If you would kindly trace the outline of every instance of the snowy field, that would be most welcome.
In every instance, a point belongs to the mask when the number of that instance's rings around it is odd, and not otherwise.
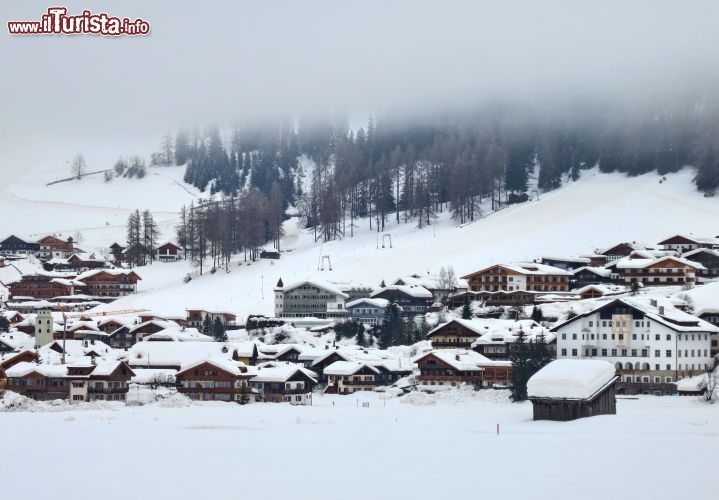
[[[694,398],[648,397],[618,401],[618,415],[597,417],[565,423],[531,421],[531,404],[509,404],[500,392],[484,391],[471,395],[454,393],[437,396],[414,394],[401,399],[384,400],[377,393],[354,396],[315,396],[313,407],[294,407],[283,404],[238,405],[225,403],[205,403],[177,409],[154,405],[97,410],[0,414],[5,431],[2,441],[5,456],[0,497],[5,499],[48,498],[63,500],[148,498],[269,499],[475,499],[480,497],[510,499],[712,499],[715,494],[716,451],[719,446],[719,405],[707,406]]]

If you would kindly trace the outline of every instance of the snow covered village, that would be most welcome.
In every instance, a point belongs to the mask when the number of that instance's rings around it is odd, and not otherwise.
[[[237,499],[385,500],[473,499],[482,494],[505,499],[712,499],[719,427],[719,69],[716,63],[718,3],[709,1],[508,2],[412,0],[337,2],[329,0],[96,2],[55,7],[30,0],[0,5],[4,23],[0,113],[0,442],[3,459],[0,500]]]

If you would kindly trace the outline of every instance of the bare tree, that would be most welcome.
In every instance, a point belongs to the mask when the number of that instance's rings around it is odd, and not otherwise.
[[[86,162],[84,158],[81,154],[77,154],[73,159],[71,165],[71,171],[74,176],[79,179],[85,174],[87,166]]]
[[[713,370],[709,370],[707,374],[707,378],[706,382],[705,391],[703,398],[707,403],[713,403],[716,399],[715,391],[719,385],[719,377]]]

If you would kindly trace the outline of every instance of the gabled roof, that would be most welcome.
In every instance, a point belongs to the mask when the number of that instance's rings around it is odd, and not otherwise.
[[[379,374],[379,370],[370,364],[356,361],[337,361],[325,367],[324,372],[325,375],[334,375],[338,376],[349,375],[353,375],[365,368],[368,369],[376,374]]]
[[[282,362],[278,363],[267,363],[259,366],[252,370],[255,375],[252,382],[263,382],[268,383],[277,382],[282,383],[287,381],[299,372],[303,375],[309,378],[316,383],[318,379],[318,375],[314,372],[294,363],[287,363]]]
[[[459,371],[483,371],[482,366],[492,366],[495,362],[476,352],[471,350],[459,349],[441,349],[431,351],[414,359],[415,364],[428,356],[432,356],[451,366],[453,368]]]
[[[494,264],[486,267],[480,270],[461,277],[463,279],[467,279],[479,274],[482,274],[493,268],[500,267],[512,273],[523,275],[557,275],[570,276],[573,274],[566,270],[544,264],[534,263],[516,263],[514,264]]]
[[[401,293],[412,297],[419,298],[432,298],[433,296],[431,292],[425,288],[421,286],[409,285],[411,286],[403,285],[389,285],[385,287],[378,290],[371,294],[370,298],[375,298],[381,294],[387,291],[397,291]]]
[[[529,398],[540,398],[586,400],[591,399],[606,386],[615,380],[615,369],[611,362],[600,360],[589,360],[561,359],[551,362],[532,376],[527,383],[527,390]]]
[[[591,310],[578,315],[551,328],[550,332],[556,332],[561,328],[604,309],[613,307],[618,303],[640,312],[649,319],[653,320],[678,333],[693,332],[719,333],[719,328],[675,307],[671,300],[665,299],[651,299],[644,297],[626,297],[616,299],[598,306]],[[651,304],[650,300],[657,300],[656,306]]]
[[[195,368],[204,364],[209,364],[221,370],[236,376],[241,376],[249,378],[255,375],[252,373],[248,373],[247,367],[242,362],[224,358],[213,357],[209,358],[201,359],[183,366],[177,374],[179,376]]]
[[[362,304],[367,304],[371,306],[383,309],[386,308],[389,303],[389,300],[381,298],[361,298],[347,303],[345,307],[348,309],[355,307]]]
[[[697,237],[692,235],[680,234],[675,234],[658,243],[660,245],[666,245],[671,244],[669,241],[676,238],[683,239],[689,242],[696,244],[702,244],[719,245],[719,238],[711,237]]]
[[[684,253],[680,256],[684,259],[693,260],[692,258],[700,254],[705,254],[714,256],[719,258],[719,249],[699,248]]]
[[[654,259],[650,258],[646,259],[642,258],[626,258],[619,260],[616,264],[616,269],[641,269],[668,261],[672,261],[681,264],[686,267],[690,267],[699,270],[707,269],[702,264],[679,257],[669,256]]]
[[[349,298],[349,295],[342,291],[339,287],[334,284],[325,281],[311,280],[307,280],[303,281],[299,281],[292,284],[286,286],[282,288],[285,292],[292,290],[306,284],[316,287],[329,292],[335,295],[341,296],[345,298]]]
[[[583,266],[572,271],[574,275],[583,272],[589,272],[598,276],[607,277],[611,276],[611,269],[604,267],[599,267]]]

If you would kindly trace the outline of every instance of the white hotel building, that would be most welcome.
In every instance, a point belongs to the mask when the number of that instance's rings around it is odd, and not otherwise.
[[[602,359],[613,363],[620,378],[617,384],[617,394],[670,394],[676,391],[675,383],[680,378],[701,374],[715,365],[711,353],[711,335],[719,333],[719,328],[678,309],[668,301],[632,297],[614,300],[559,324],[550,331],[557,333],[557,359]]]

